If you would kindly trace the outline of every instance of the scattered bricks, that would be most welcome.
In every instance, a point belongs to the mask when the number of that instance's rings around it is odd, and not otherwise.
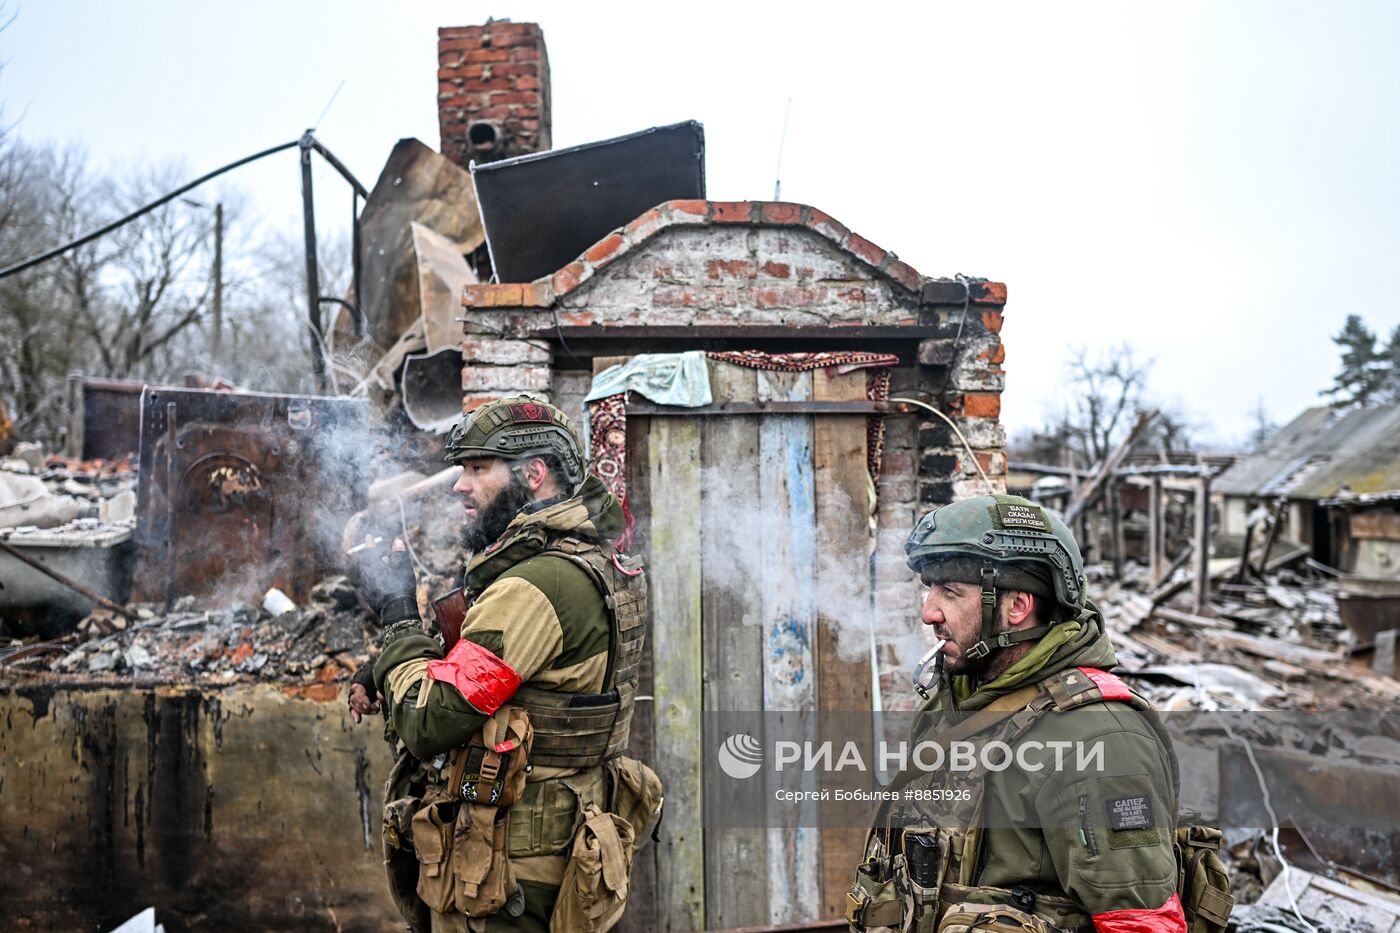
[[[1001,406],[1001,398],[999,393],[968,393],[963,396],[961,412],[965,417],[976,417],[995,418],[999,417]]]
[[[584,253],[584,258],[595,267],[606,263],[625,246],[625,242],[622,237],[613,232]]]
[[[548,366],[530,365],[506,366],[494,366],[475,365],[463,367],[462,387],[465,392],[476,393],[494,390],[499,394],[504,393],[546,391],[550,386],[550,371]]]
[[[741,223],[750,221],[752,217],[753,202],[726,202],[716,201],[711,203],[712,210],[711,218],[714,222],[727,223]]]
[[[797,204],[785,202],[766,202],[761,205],[762,219],[766,222],[776,224],[800,224],[802,220],[801,216],[802,206]]]
[[[990,332],[995,334],[999,334],[1003,325],[1003,315],[1000,311],[987,310],[982,313],[982,321],[985,328]]]
[[[852,233],[844,246],[851,252],[873,266],[879,267],[885,258],[886,252],[882,249],[858,234]]]
[[[924,340],[919,343],[917,357],[920,364],[927,366],[946,366],[953,362],[956,354],[956,343],[954,339],[931,339]]]
[[[823,211],[813,208],[808,223],[809,228],[838,245],[844,242],[850,234],[850,230]]]
[[[954,454],[945,450],[926,450],[920,459],[919,466],[920,475],[929,477],[950,476],[958,471],[958,457]]]
[[[769,261],[764,263],[762,268],[764,273],[775,278],[788,279],[791,275],[791,268],[788,264]]]
[[[919,500],[922,506],[933,506],[946,504],[953,501],[954,495],[954,484],[951,479],[943,478],[941,479],[921,479],[919,483]]]
[[[576,260],[554,274],[552,278],[552,287],[556,296],[567,293],[579,285],[585,272],[585,268],[581,262]]]

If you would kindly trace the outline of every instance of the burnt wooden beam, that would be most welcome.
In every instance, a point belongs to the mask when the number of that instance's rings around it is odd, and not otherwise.
[[[899,355],[902,363],[911,363],[916,358],[920,341],[939,336],[941,328],[924,325],[893,326],[879,325],[761,325],[617,326],[587,325],[583,326],[544,327],[527,334],[527,338],[552,342],[557,350],[564,347],[584,355],[630,355],[641,352],[666,352],[678,350],[701,350],[714,351],[747,349],[797,351],[845,350],[854,349],[889,352]],[[555,366],[566,365],[567,354],[556,354]]]

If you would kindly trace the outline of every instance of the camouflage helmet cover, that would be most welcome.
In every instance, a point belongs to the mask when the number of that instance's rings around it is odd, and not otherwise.
[[[990,565],[995,569],[998,588],[1020,589],[1050,597],[1066,608],[1077,609],[1084,607],[1086,581],[1081,553],[1070,529],[1063,521],[1040,505],[1022,497],[997,495],[970,498],[933,509],[921,518],[905,543],[908,566],[921,574],[928,568],[933,577],[946,581],[977,582],[979,567]]]
[[[490,402],[463,416],[450,432],[446,442],[444,459],[453,463],[476,458],[500,458],[514,462],[536,456],[550,455],[557,459],[570,486],[575,488],[584,480],[585,472],[579,437],[568,417],[555,406],[526,395],[519,395]]]

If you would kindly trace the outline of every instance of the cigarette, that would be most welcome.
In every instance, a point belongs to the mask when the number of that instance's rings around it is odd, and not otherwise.
[[[352,556],[364,551],[372,547],[376,547],[383,542],[382,536],[373,538],[373,540],[355,546],[344,552],[348,556]]]

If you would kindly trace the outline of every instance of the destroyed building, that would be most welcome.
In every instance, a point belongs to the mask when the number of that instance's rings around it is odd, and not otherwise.
[[[659,771],[675,804],[636,860],[624,930],[690,930],[839,917],[864,828],[733,830],[705,826],[703,710],[898,711],[913,704],[908,673],[925,646],[917,619],[921,588],[906,567],[902,543],[918,515],[932,506],[1006,487],[1001,408],[1007,287],[993,280],[929,277],[816,206],[778,201],[716,201],[705,196],[703,127],[691,121],[552,152],[548,58],[539,25],[495,22],[440,30],[438,48],[439,151],[407,139],[396,144],[360,218],[362,295],[330,330],[329,343],[363,370],[338,379],[341,400],[148,387],[136,394],[141,494],[127,519],[134,581],[115,598],[144,604],[88,614],[78,631],[0,649],[7,810],[0,828],[0,853],[14,869],[0,879],[0,899],[33,928],[93,930],[155,905],[190,929],[382,929],[396,918],[381,871],[379,789],[391,759],[376,725],[352,726],[343,704],[347,677],[373,658],[375,630],[353,589],[335,574],[339,535],[354,511],[387,508],[421,546],[420,602],[461,558],[431,553],[411,502],[444,493],[443,474],[425,475],[458,414],[520,390],[554,401],[586,431],[591,467],[629,506],[633,548],[648,558],[653,607],[631,750]],[[1104,578],[1117,646],[1156,697],[1183,707],[1274,702],[1333,658],[1315,647],[1284,645],[1212,618],[1209,647],[1170,604]],[[1336,673],[1337,682],[1393,703],[1400,690],[1366,673]],[[325,438],[340,423],[344,472],[323,471]],[[363,422],[379,417],[391,427],[387,451],[363,443]],[[1173,587],[1181,573],[1160,553],[1151,587]],[[1235,656],[1266,669],[1256,678],[1220,670]],[[403,472],[377,472],[397,452]],[[104,405],[97,384],[84,397]]]

